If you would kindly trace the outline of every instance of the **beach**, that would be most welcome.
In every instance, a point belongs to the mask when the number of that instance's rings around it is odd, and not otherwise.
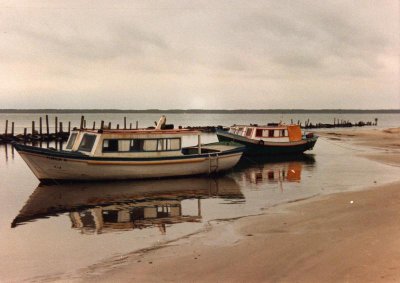
[[[94,282],[270,282],[399,282],[400,276],[400,181],[386,183],[376,182],[359,191],[317,196],[309,199],[290,202],[265,209],[260,215],[240,217],[236,219],[210,221],[202,231],[149,249],[134,252],[107,260],[82,270],[76,281]],[[374,154],[364,150],[359,153],[364,157],[393,166],[400,166],[399,151],[400,147],[399,128],[383,130],[342,131],[338,130],[321,133],[322,137],[345,146],[374,148]]]

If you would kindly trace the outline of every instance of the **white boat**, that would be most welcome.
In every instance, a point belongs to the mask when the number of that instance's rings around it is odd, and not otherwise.
[[[13,145],[38,179],[43,182],[51,180],[114,180],[152,178],[205,174],[211,174],[230,169],[238,162],[244,150],[244,146],[230,142],[220,142],[208,144],[201,144],[200,132],[192,130],[180,129],[164,129],[165,117],[162,117],[156,127],[152,129],[122,130],[91,130],[85,129],[72,131],[68,140],[65,150],[47,149],[19,144]],[[183,136],[198,136],[198,146],[182,148],[182,140]]]

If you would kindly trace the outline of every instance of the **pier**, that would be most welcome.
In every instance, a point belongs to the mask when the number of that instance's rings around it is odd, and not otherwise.
[[[27,143],[32,142],[37,142],[66,141],[72,129],[89,129],[96,130],[107,129],[130,130],[139,128],[139,121],[128,122],[126,117],[124,116],[121,124],[112,125],[112,123],[101,120],[98,124],[95,120],[92,125],[88,125],[85,116],[81,116],[79,125],[71,125],[71,121],[60,121],[56,115],[53,121],[49,121],[49,114],[36,120],[32,120],[30,128],[25,127],[21,133],[16,133],[15,129],[16,127],[15,122],[7,120],[5,122],[4,132],[0,134],[0,144],[5,144],[15,142]],[[299,120],[295,123],[292,119],[290,124],[298,124],[304,129],[342,128],[373,126],[377,126],[378,122],[376,117],[372,123],[372,121],[364,122],[365,121],[352,122],[342,119],[334,118],[333,123],[319,123],[311,122],[309,118],[303,122]],[[211,125],[207,126],[185,126],[187,127],[178,126],[179,129],[189,129],[196,130],[207,133],[212,133],[216,132],[216,129],[225,129],[225,126],[217,125]],[[53,132],[50,131],[52,127]]]

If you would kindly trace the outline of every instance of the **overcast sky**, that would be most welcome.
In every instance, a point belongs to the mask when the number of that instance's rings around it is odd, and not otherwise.
[[[240,109],[309,108],[355,108],[359,109],[400,108],[399,63],[400,8],[398,0],[323,1],[311,0],[211,1],[190,0],[174,1],[132,1],[56,1],[8,1],[0,0],[0,108],[65,108],[170,109],[175,108]]]

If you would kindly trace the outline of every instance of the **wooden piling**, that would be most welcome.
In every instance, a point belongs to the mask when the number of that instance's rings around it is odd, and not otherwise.
[[[39,120],[39,132],[41,139],[43,135],[42,126],[42,117],[40,117]]]
[[[80,129],[83,129],[84,125],[84,116],[81,116],[80,127]]]
[[[119,124],[117,124],[117,130],[119,130]]]
[[[5,136],[7,136],[8,132],[8,120],[6,120],[5,129]]]
[[[132,123],[130,123],[130,131],[132,128]]]
[[[27,137],[27,128],[24,128],[24,141],[26,141]]]
[[[46,120],[46,129],[47,137],[49,137],[49,122],[48,115],[45,116]]]
[[[109,122],[108,127],[110,130],[111,128],[111,122]]]
[[[103,130],[104,128],[104,122],[102,119],[101,122],[100,129]]]
[[[124,129],[127,129],[127,120],[125,116],[124,119]]]
[[[35,121],[32,121],[32,136],[35,135]]]
[[[58,133],[58,118],[56,115],[55,120],[55,135],[59,134]]]
[[[63,133],[63,124],[61,121],[59,124],[60,133]]]
[[[93,124],[93,128],[91,129],[95,130],[95,124],[96,124],[94,120]]]
[[[70,134],[71,130],[71,123],[69,120],[68,125],[68,134]]]
[[[12,122],[11,125],[11,136],[14,137],[14,122]]]
[[[138,129],[138,121],[136,121],[136,129]]]

